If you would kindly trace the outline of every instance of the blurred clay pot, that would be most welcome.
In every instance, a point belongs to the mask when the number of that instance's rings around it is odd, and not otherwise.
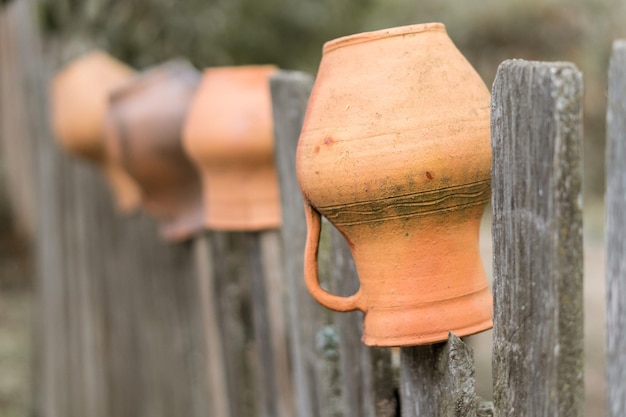
[[[442,23],[429,23],[353,35],[324,44],[323,55],[306,114],[297,152],[297,175],[304,196],[308,231],[305,254],[305,277],[308,289],[316,300],[328,308],[339,311],[361,310],[365,313],[363,339],[367,345],[396,346],[427,344],[447,340],[449,330],[461,337],[492,328],[492,299],[479,253],[479,226],[484,209],[490,198],[490,94],[479,76],[450,40]],[[317,254],[320,230],[320,213],[333,223],[349,243],[360,279],[360,290],[348,298],[328,293],[320,287],[317,272]]]
[[[277,173],[274,164],[273,121],[268,77],[278,69],[273,65],[211,68],[205,70],[199,91],[195,98],[184,127],[184,142],[185,150],[201,172],[204,194],[204,222],[207,228],[225,230],[256,230],[280,227],[281,215]]]
[[[190,104],[200,80],[200,73],[185,61],[171,61],[140,74],[131,82],[112,93],[110,101],[110,110],[107,120],[107,144],[111,153],[117,156],[123,165],[139,186],[143,208],[161,221],[161,234],[166,240],[185,240],[202,228],[202,208],[200,179],[192,164],[185,155],[182,148],[181,129]]]
[[[136,184],[107,150],[104,141],[104,126],[108,105],[109,94],[115,89],[127,82],[134,76],[134,70],[102,51],[93,51],[73,61],[54,76],[51,85],[51,114],[53,131],[58,142],[67,152],[90,161],[102,169],[112,190],[118,209],[125,212],[133,210],[139,203],[139,192]]]

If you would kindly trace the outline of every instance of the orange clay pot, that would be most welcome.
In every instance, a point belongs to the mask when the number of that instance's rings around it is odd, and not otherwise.
[[[274,163],[273,121],[268,77],[278,69],[270,65],[212,68],[205,70],[199,91],[195,98],[184,128],[184,145],[187,153],[197,166],[201,173],[204,192],[204,223],[207,228],[222,230],[259,230],[279,227],[281,223],[280,199],[277,175]]]
[[[75,60],[59,72],[53,79],[51,85],[51,103],[52,125],[55,136],[59,143],[67,152],[86,159],[96,164],[103,170],[115,198],[118,209],[125,212],[135,209],[139,203],[139,191],[137,185],[107,151],[104,141],[104,122],[108,107],[108,98],[111,91],[133,78],[134,70],[101,51],[93,51]]]
[[[446,340],[450,330],[460,337],[492,328],[492,300],[479,254],[478,239],[481,216],[490,197],[490,174],[489,93],[478,75],[449,39],[442,24],[430,23],[359,34],[330,41],[324,45],[322,60],[306,114],[297,152],[297,173],[305,201],[308,234],[305,252],[305,276],[307,287],[315,299],[328,308],[339,311],[361,310],[365,313],[363,339],[367,345],[400,346],[427,344]],[[320,213],[336,226],[349,243],[360,279],[360,290],[350,298],[332,295],[320,287],[317,270],[317,253],[320,231]]]
[[[181,134],[183,122],[200,80],[199,72],[185,61],[172,61],[140,74],[133,81],[112,93],[109,116],[107,120],[107,144],[111,153],[117,156],[129,173],[139,185],[144,209],[161,220],[161,235],[168,240],[183,240],[202,229],[201,189],[199,176],[183,152]]]

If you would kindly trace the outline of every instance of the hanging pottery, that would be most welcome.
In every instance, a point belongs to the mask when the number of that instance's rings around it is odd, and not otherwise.
[[[108,107],[108,98],[111,91],[129,81],[134,75],[134,70],[102,51],[93,51],[73,61],[59,72],[53,79],[51,85],[51,115],[53,131],[58,142],[67,152],[90,161],[102,169],[113,192],[118,208],[124,212],[130,211],[137,207],[139,202],[139,192],[136,184],[118,163],[107,151],[104,141],[104,122]]]
[[[138,75],[134,80],[113,93],[110,100],[110,109],[107,121],[107,144],[112,154],[116,155],[139,186],[143,208],[161,221],[161,235],[168,240],[185,240],[202,228],[201,188],[198,174],[182,150],[181,129],[193,96],[200,80],[199,72],[185,61],[171,61]]]
[[[328,308],[339,311],[363,310],[364,318],[363,340],[367,345],[400,346],[427,344],[447,340],[449,330],[461,337],[492,328],[492,301],[478,246],[480,220],[490,196],[490,95],[480,77],[452,43],[441,23],[429,23],[353,35],[330,41],[324,45],[322,59],[307,110],[297,152],[297,174],[305,202],[308,233],[305,252],[305,276],[307,287],[315,299]],[[317,272],[317,254],[320,231],[320,215],[326,217],[345,237],[352,251],[360,281],[360,291],[349,297],[335,296],[320,287]]]
[[[281,223],[280,198],[277,173],[274,164],[273,121],[268,77],[278,69],[273,65],[211,68],[205,70],[199,91],[195,98],[184,127],[184,143],[186,152],[195,163],[202,175],[204,206],[204,225],[210,229],[227,230],[259,230],[279,227]]]

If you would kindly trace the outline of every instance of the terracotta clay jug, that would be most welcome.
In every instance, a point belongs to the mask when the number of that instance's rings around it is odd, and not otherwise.
[[[108,107],[109,94],[115,89],[127,82],[134,76],[134,70],[123,63],[101,51],[93,51],[80,57],[69,64],[56,74],[52,81],[50,90],[52,127],[57,141],[67,152],[90,161],[103,170],[114,196],[118,209],[124,213],[136,208],[139,203],[139,192],[136,184],[115,159],[107,151],[104,140],[104,122]]]
[[[255,230],[277,228],[281,223],[280,199],[277,174],[274,163],[273,121],[268,77],[278,69],[272,65],[223,67],[205,69],[202,82],[186,121],[184,131],[184,142],[185,150],[201,172],[204,195],[204,221],[206,228],[222,230]]]
[[[353,35],[325,43],[318,74],[310,98],[297,151],[297,174],[305,202],[308,233],[305,252],[305,276],[307,287],[315,299],[328,308],[339,311],[363,310],[364,318],[363,340],[367,345],[400,346],[427,344],[447,340],[449,330],[461,337],[492,328],[492,299],[479,253],[479,224],[485,207],[490,198],[490,94],[479,76],[450,40],[443,24],[429,23]],[[360,290],[347,298],[334,295],[320,287],[317,272],[317,254],[320,231],[320,215],[324,216],[343,234],[350,246],[360,280]]]
[[[172,61],[146,71],[124,86],[112,93],[107,121],[107,144],[112,154],[118,155],[123,165],[140,187],[142,207],[161,221],[161,235],[167,240],[180,241],[190,237],[202,228],[202,208],[200,179],[195,169],[183,152],[181,133],[183,123],[200,80],[200,73],[185,61]]]

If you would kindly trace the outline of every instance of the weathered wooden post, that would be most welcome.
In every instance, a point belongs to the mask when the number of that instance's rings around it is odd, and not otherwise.
[[[194,164],[200,176],[203,206],[199,217],[209,236],[205,249],[212,250],[215,270],[213,282],[215,292],[214,303],[220,306],[214,312],[221,324],[221,349],[224,353],[225,382],[230,411],[233,416],[288,417],[293,415],[292,387],[289,368],[288,339],[285,323],[286,314],[283,307],[285,297],[281,271],[280,229],[281,217],[278,180],[273,162],[273,139],[271,105],[268,76],[277,69],[269,65],[244,65],[228,67],[205,68],[192,102],[186,114],[182,132],[182,140],[186,155]]]
[[[460,339],[451,333],[447,342],[430,345],[401,348],[401,393],[402,417],[439,416],[489,416],[493,415],[491,404],[480,402],[477,398],[475,393],[474,362],[472,350]]]
[[[609,71],[607,118],[606,177],[606,224],[607,278],[607,312],[606,385],[607,389],[606,406],[608,417],[622,416],[626,414],[626,387],[624,383],[626,379],[626,334],[626,264],[624,240],[624,232],[626,228],[626,40],[614,41]]]
[[[272,77],[271,84],[274,115],[276,144],[276,158],[279,174],[283,212],[283,249],[285,278],[288,286],[290,323],[297,409],[298,417],[334,415],[347,416],[396,416],[395,383],[391,366],[391,353],[389,349],[371,348],[364,346],[360,340],[362,321],[360,313],[342,314],[332,313],[333,324],[328,324],[329,313],[312,299],[305,287],[303,273],[304,268],[303,259],[306,230],[303,202],[295,173],[295,154],[306,107],[313,80],[308,74],[292,71],[282,71]],[[358,286],[358,280],[349,250],[342,236],[329,225],[325,225],[320,266],[322,278],[339,294],[352,294]],[[330,366],[320,368],[319,364],[325,363]]]
[[[324,311],[310,298],[304,285],[303,272],[303,258],[306,229],[303,204],[295,174],[295,157],[297,141],[313,80],[308,74],[297,72],[281,72],[271,77],[271,84],[275,137],[275,158],[279,176],[283,222],[282,231],[283,267],[287,290],[292,362],[294,381],[294,394],[297,405],[296,412],[298,417],[314,417],[327,414],[323,411],[334,405],[334,399],[325,395],[322,384],[329,382],[320,366],[324,359],[315,348],[316,334],[324,324]]]
[[[278,416],[290,417],[294,416],[296,405],[294,400],[293,381],[290,365],[289,346],[289,330],[287,322],[287,304],[286,300],[287,294],[286,285],[282,271],[282,258],[281,237],[279,229],[260,232],[259,237],[260,258],[264,280],[263,281],[266,295],[265,300],[268,319],[265,325],[269,328],[268,335],[268,345],[272,359],[271,363],[274,375],[274,384],[277,411],[274,415]]]
[[[511,60],[500,64],[492,92],[492,138],[493,154],[492,187],[494,256],[494,403],[496,415],[501,417],[582,416],[583,395],[583,271],[581,169],[582,111],[582,75],[571,63],[548,63]]]
[[[19,70],[20,57],[31,52],[19,50],[13,40],[18,30],[24,30],[19,27],[19,22],[24,16],[23,4],[10,4],[0,9],[0,149],[3,159],[5,184],[9,201],[12,206],[16,221],[18,231],[30,238],[34,236],[36,229],[36,218],[37,196],[32,185],[36,179],[37,165],[35,159],[33,134],[38,128],[37,124],[29,122],[30,97],[24,96],[23,91],[26,74]]]
[[[219,373],[216,368],[211,371],[217,374],[211,379],[217,384],[221,383],[222,397],[226,402],[224,411],[228,417],[255,415],[256,405],[254,387],[253,363],[250,358],[250,341],[252,337],[252,325],[249,313],[250,289],[245,261],[246,255],[241,239],[227,232],[218,232],[212,231],[199,238],[207,241],[203,246],[204,255],[199,249],[197,258],[205,258],[202,262],[209,258],[214,260],[206,285],[210,286],[209,290],[214,293],[214,297],[207,297],[208,308],[207,313],[211,313],[213,317],[207,317],[207,323],[216,319],[213,352],[223,352],[223,359],[218,356],[209,360],[212,362],[223,361]],[[218,390],[213,395],[220,395]]]
[[[223,344],[224,337],[220,328],[220,302],[217,295],[215,265],[212,243],[209,235],[205,233],[194,238],[194,255],[200,302],[200,319],[204,330],[206,354],[206,367],[207,385],[211,416],[218,417],[232,417],[230,399],[228,392],[228,376],[227,372],[225,348]]]
[[[292,390],[287,343],[286,314],[284,306],[284,286],[282,281],[280,239],[278,230],[265,230],[256,232],[247,232],[244,236],[244,247],[246,251],[249,271],[251,305],[257,368],[257,387],[259,398],[260,415],[267,417],[289,417],[293,415],[294,404],[292,398]]]
[[[36,414],[47,417],[166,416],[205,416],[208,412],[204,357],[205,351],[191,248],[187,245],[169,245],[161,242],[151,221],[142,215],[121,219],[112,207],[108,191],[93,168],[85,163],[68,158],[60,153],[49,133],[47,106],[47,82],[61,52],[52,47],[44,49],[37,25],[35,1],[17,0],[9,5],[7,17],[10,24],[2,27],[3,58],[6,48],[11,48],[14,60],[1,63],[14,65],[22,80],[13,86],[28,110],[26,135],[6,138],[12,141],[32,141],[31,156],[36,162],[35,178],[24,177],[24,186],[35,189],[38,203],[36,209],[37,314]]]
[[[210,381],[210,394],[213,415],[229,417],[268,416],[289,416],[293,407],[288,364],[287,336],[281,323],[283,319],[281,284],[275,282],[280,279],[280,254],[277,230],[257,232],[208,231],[195,238],[197,271],[202,293],[207,353],[207,371]]]

